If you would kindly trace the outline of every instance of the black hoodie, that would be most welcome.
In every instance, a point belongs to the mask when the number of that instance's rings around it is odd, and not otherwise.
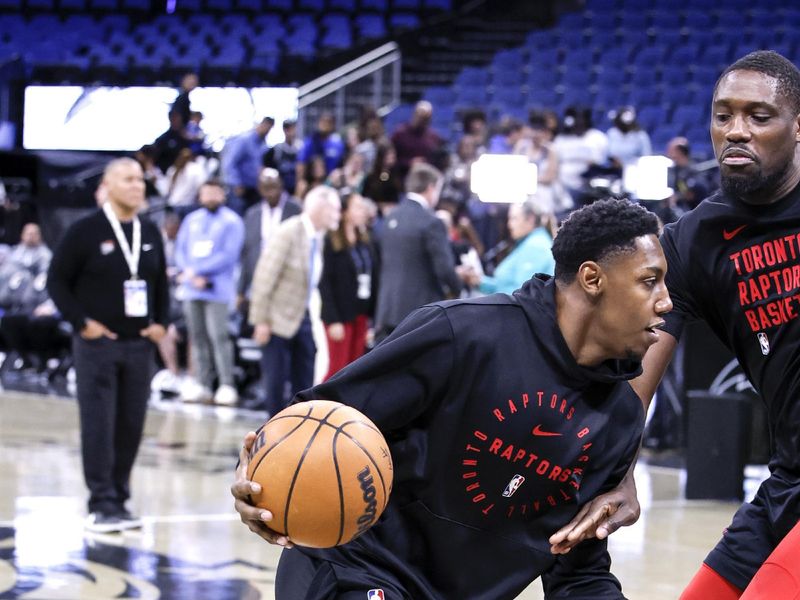
[[[576,598],[622,598],[617,580],[612,576],[605,542],[588,541],[561,558],[550,554],[548,538],[575,515],[582,504],[619,483],[636,454],[643,424],[643,408],[627,381],[640,373],[640,363],[609,361],[597,369],[578,366],[558,328],[555,317],[555,282],[538,275],[511,296],[498,294],[482,298],[438,303],[414,311],[382,344],[326,382],[299,395],[297,399],[326,398],[359,408],[382,429],[391,447],[395,467],[393,493],[382,519],[362,536],[337,549],[297,550],[330,562],[339,580],[347,580],[350,572],[368,570],[372,579],[410,599],[514,599],[535,577],[542,576],[546,595]]]

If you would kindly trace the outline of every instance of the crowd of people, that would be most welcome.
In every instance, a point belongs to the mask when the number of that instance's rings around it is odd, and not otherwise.
[[[247,131],[228,140],[219,154],[205,145],[201,113],[192,110],[190,95],[200,82],[192,72],[183,78],[178,96],[169,111],[169,129],[134,155],[144,174],[146,197],[151,206],[166,208],[157,214],[165,244],[171,294],[170,317],[165,338],[158,344],[164,368],[154,382],[154,388],[193,401],[277,409],[267,398],[265,373],[254,397],[240,399],[243,383],[232,338],[253,336],[251,317],[252,285],[260,255],[287,219],[302,217],[306,196],[319,185],[335,190],[340,200],[341,224],[320,239],[318,251],[322,268],[312,287],[319,287],[329,360],[328,377],[387,335],[411,309],[423,302],[516,289],[531,272],[553,272],[553,261],[549,246],[560,221],[572,210],[593,200],[589,182],[594,169],[620,174],[624,165],[652,151],[647,133],[638,126],[634,107],[622,107],[607,134],[592,127],[590,109],[570,107],[561,119],[552,111],[532,111],[527,124],[508,117],[490,126],[483,110],[471,110],[463,115],[463,133],[452,151],[430,124],[435,106],[420,100],[408,122],[387,133],[375,112],[364,108],[359,122],[339,127],[330,113],[321,114],[313,131],[301,139],[294,120],[282,122],[283,142],[268,147],[266,140],[276,121],[267,115]],[[471,190],[471,167],[483,153],[524,155],[538,167],[538,189],[523,206],[484,204]],[[679,173],[675,195],[656,208],[663,221],[670,222],[701,200],[710,186],[704,175],[693,168],[688,140],[676,137],[666,149]],[[395,225],[408,213],[408,197],[424,208],[437,258],[427,286],[415,283],[431,259],[423,251],[419,273],[409,267],[407,240]],[[432,190],[408,188],[408,175],[421,164],[438,170]],[[13,310],[38,317],[47,309],[36,306]],[[7,347],[20,348],[14,333],[5,333]],[[307,343],[307,361],[313,369],[315,350]],[[278,363],[263,360],[261,371],[276,370]],[[46,318],[58,321],[59,315],[52,306]],[[0,309],[11,310],[11,301],[0,303]]]

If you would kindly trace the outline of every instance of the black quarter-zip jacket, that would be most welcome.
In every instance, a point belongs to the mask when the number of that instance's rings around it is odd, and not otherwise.
[[[581,598],[622,598],[618,581],[612,576],[605,541],[589,540],[561,558],[551,554],[548,537],[568,522],[588,500],[618,485],[636,454],[643,425],[643,407],[627,381],[642,372],[638,362],[608,361],[595,369],[578,366],[559,330],[555,315],[555,281],[538,275],[511,296],[503,294],[427,305],[411,314],[384,343],[324,383],[298,395],[297,400],[324,398],[354,406],[372,419],[385,434],[394,459],[394,488],[387,509],[377,524],[349,544],[328,550],[297,549],[330,562],[334,571],[345,580],[349,569],[368,569],[375,579],[389,581],[408,599],[513,599],[533,580],[542,575],[546,594]]]

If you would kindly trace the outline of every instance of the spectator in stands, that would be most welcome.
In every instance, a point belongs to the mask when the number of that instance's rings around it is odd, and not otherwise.
[[[111,532],[141,526],[141,521],[126,510],[125,503],[130,495],[130,475],[142,436],[150,388],[155,346],[163,336],[168,317],[169,295],[161,234],[155,225],[136,216],[145,202],[143,173],[138,163],[128,157],[112,160],[106,168],[98,197],[105,199],[102,209],[74,223],[67,231],[53,257],[48,274],[48,290],[59,310],[73,326],[73,357],[75,364],[84,474],[90,493],[87,529],[97,532]]]
[[[186,323],[180,299],[178,278],[179,270],[175,262],[175,247],[178,233],[181,223],[181,217],[173,211],[166,211],[161,227],[170,296],[168,324],[166,328],[166,332],[158,344],[158,351],[165,368],[154,376],[151,382],[151,387],[154,391],[178,394],[184,381],[180,365],[178,345],[186,340]]]
[[[463,134],[472,136],[475,141],[478,157],[486,151],[488,140],[488,126],[486,114],[483,110],[475,109],[465,111],[462,120],[462,126]]]
[[[488,152],[494,154],[515,154],[518,145],[522,139],[523,135],[523,123],[514,118],[506,116],[500,121],[499,132],[490,139]]]
[[[234,405],[238,399],[233,372],[233,350],[229,329],[229,312],[235,298],[234,278],[244,240],[244,226],[240,217],[225,205],[225,190],[217,181],[208,181],[200,188],[199,197],[201,208],[188,215],[181,224],[175,248],[175,262],[180,272],[179,279],[182,284],[182,294],[194,372],[196,380],[188,380],[181,390],[182,400],[193,402],[211,401],[215,371],[219,383],[212,400],[217,404]]]
[[[231,208],[241,214],[260,199],[257,188],[258,177],[263,165],[263,156],[267,149],[265,140],[274,124],[274,118],[265,116],[253,129],[228,140],[222,152],[222,173],[225,183],[229,186],[232,196],[229,201]]]
[[[342,216],[338,229],[329,232],[325,239],[323,268],[319,286],[321,298],[321,318],[324,323],[329,355],[329,367],[325,380],[362,355],[366,347],[370,319],[374,314],[377,279],[377,257],[367,229],[368,212],[364,200],[358,193],[350,192],[342,198]]]
[[[471,135],[463,135],[458,142],[455,153],[451,156],[446,174],[441,196],[441,200],[455,207],[455,215],[464,215],[469,200],[472,195],[471,184],[471,169],[472,165],[478,157],[477,144],[476,138]]]
[[[218,162],[215,158],[207,158],[203,156],[195,156],[189,148],[184,148],[180,152],[173,165],[163,174],[157,171],[155,173],[157,190],[172,210],[183,217],[197,207],[198,192],[203,184],[209,179],[210,175],[215,169]]]
[[[572,197],[565,191],[558,178],[559,168],[559,157],[552,144],[546,118],[543,113],[532,111],[529,117],[529,127],[526,132],[524,140],[520,147],[521,152],[527,155],[529,161],[537,165],[537,191],[531,200],[540,212],[547,214],[563,214],[573,207]]]
[[[185,128],[185,133],[190,145],[189,147],[195,156],[200,156],[206,154],[207,150],[205,143],[205,133],[202,128],[201,123],[203,119],[203,114],[198,111],[191,111],[189,120]]]
[[[328,184],[328,174],[326,170],[325,161],[324,157],[320,155],[314,155],[309,160],[304,169],[304,179],[298,182],[296,189],[298,192],[297,197],[302,200],[307,192],[315,187]]]
[[[158,137],[153,144],[156,150],[155,164],[163,174],[175,163],[182,149],[189,149],[190,143],[186,136],[184,124],[182,116],[178,112],[172,111],[169,114],[169,126],[168,130]]]
[[[307,192],[302,214],[287,219],[269,240],[257,263],[252,285],[249,319],[254,328],[253,339],[262,346],[262,373],[267,383],[267,413],[274,415],[286,406],[287,400],[297,392],[312,386],[316,351],[308,307],[312,291],[316,288],[322,273],[322,245],[325,232],[338,228],[341,214],[341,204],[337,193],[331,187],[319,186]]]
[[[441,172],[428,164],[416,164],[411,170],[405,181],[406,197],[386,219],[379,242],[381,261],[381,277],[376,312],[376,338],[382,339],[388,336],[407,315],[420,306],[459,295],[462,285],[459,275],[456,271],[452,252],[444,225],[433,213],[438,202],[444,178]]]
[[[22,228],[19,245],[12,247],[2,266],[3,271],[9,268],[14,270],[25,269],[35,277],[41,274],[46,274],[53,254],[43,242],[39,225],[35,223],[27,223]]]
[[[559,157],[559,179],[561,183],[571,195],[576,205],[582,205],[586,197],[583,175],[592,167],[605,165],[607,161],[607,152],[608,142],[605,134],[592,127],[591,112],[588,108],[571,106],[566,109],[562,125],[562,129],[555,138],[553,145]]]
[[[546,129],[548,136],[548,141],[553,142],[561,127],[559,118],[556,112],[550,109],[544,109],[540,112],[544,118],[546,125]]]
[[[409,122],[399,125],[393,134],[391,140],[397,154],[397,161],[400,178],[405,178],[413,164],[421,162],[433,163],[442,146],[442,140],[436,132],[430,127],[433,111],[433,107],[430,102],[424,100],[417,103]]]
[[[514,246],[512,251],[497,267],[492,276],[471,273],[468,282],[485,294],[500,292],[510,294],[536,273],[545,273],[553,276],[555,264],[551,249],[555,231],[554,220],[551,214],[540,214],[531,202],[510,205],[508,216],[508,230]]]
[[[480,240],[468,220],[463,217],[458,220],[452,206],[448,206],[441,200],[438,206],[446,206],[435,211],[435,215],[444,224],[453,254],[455,265],[460,266],[465,266],[469,269],[482,270],[480,263],[480,256],[483,250]]]
[[[321,157],[324,163],[324,174],[325,178],[329,173],[343,164],[345,156],[345,145],[340,135],[335,131],[336,125],[334,117],[331,113],[323,112],[319,118],[316,130],[303,141],[303,146],[298,157],[296,175],[298,188],[295,193],[299,197],[303,197],[308,189],[314,186],[314,182],[308,183],[308,170],[314,157]]]
[[[373,168],[377,155],[378,149],[389,142],[385,132],[382,120],[376,115],[371,115],[365,119],[360,128],[360,143],[355,147],[354,152],[363,156],[364,162],[364,170],[369,173]]]
[[[381,214],[385,216],[399,201],[402,190],[402,181],[399,176],[396,160],[396,153],[393,146],[387,143],[378,147],[372,170],[366,177],[362,190],[362,194],[376,203]]]
[[[667,144],[666,156],[674,161],[674,173],[675,177],[674,186],[675,192],[669,200],[668,205],[672,212],[672,216],[662,215],[662,220],[666,223],[676,220],[683,214],[693,209],[711,192],[713,188],[708,175],[698,170],[690,154],[690,146],[687,138],[680,136],[671,139]]]
[[[0,333],[8,349],[19,354],[25,365],[33,365],[39,370],[45,368],[45,359],[67,348],[69,339],[60,329],[55,307],[47,294],[46,285],[47,272],[52,254],[42,240],[39,225],[29,222],[23,227],[19,244],[13,247],[0,268]]]
[[[327,184],[337,189],[347,188],[350,190],[361,192],[366,176],[366,172],[364,166],[364,159],[363,155],[353,152],[346,160],[343,167],[335,170],[331,172],[327,180]]]
[[[284,136],[284,141],[277,144],[268,150],[264,158],[264,166],[276,169],[280,175],[285,190],[290,194],[294,194],[297,180],[296,169],[299,155],[303,145],[301,140],[297,139],[297,125],[295,119],[286,119],[282,125]]]
[[[176,113],[180,116],[183,128],[189,124],[191,113],[190,93],[199,86],[199,79],[196,73],[187,73],[182,78],[178,96],[171,106],[170,111]]]
[[[263,250],[282,222],[301,213],[302,209],[298,200],[292,196],[284,188],[279,172],[272,168],[263,168],[259,176],[258,189],[262,200],[247,211],[244,218],[245,228],[244,242],[241,255],[241,271],[238,286],[238,302],[246,317],[249,307],[249,302],[252,281],[257,262]]]
[[[134,158],[140,165],[144,174],[146,188],[145,195],[148,200],[152,198],[161,196],[156,185],[157,179],[161,172],[156,166],[155,162],[157,155],[157,148],[153,144],[148,144],[143,146],[135,152]]]
[[[621,169],[626,165],[635,162],[640,156],[647,156],[653,154],[649,134],[641,128],[638,122],[635,108],[631,106],[625,106],[617,110],[613,119],[613,126],[607,131],[608,141],[608,155],[612,165]]]

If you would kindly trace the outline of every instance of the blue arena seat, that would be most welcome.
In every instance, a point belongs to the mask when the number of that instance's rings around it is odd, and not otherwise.
[[[265,8],[271,10],[275,10],[287,12],[293,10],[293,0],[265,0]]]
[[[205,0],[206,5],[206,9],[217,12],[229,12],[233,10],[233,4],[232,0]]]
[[[587,11],[585,15],[587,23],[587,27],[596,31],[601,30],[614,30],[617,26],[618,22],[617,15],[614,11],[604,11],[600,12],[596,11]]]
[[[121,0],[121,9],[127,11],[136,12],[149,11],[151,8],[151,4],[150,0]]]
[[[54,0],[27,0],[26,4],[28,9],[34,10],[38,10],[51,11],[55,9]]]
[[[624,63],[618,63],[612,67],[603,67],[597,71],[596,82],[600,89],[606,88],[617,89],[626,83],[627,79],[627,73],[624,67]]]
[[[359,31],[360,37],[371,38],[379,38],[387,36],[387,32],[383,17],[377,14],[362,14],[355,17],[355,24]]]
[[[465,67],[457,76],[453,87],[460,86],[483,86],[487,85],[489,79],[489,75],[487,70],[483,68],[473,67]]]
[[[360,5],[362,10],[367,11],[371,11],[386,12],[388,8],[388,4],[387,0],[360,0]]]
[[[670,10],[666,9],[655,9],[648,12],[648,26],[652,28],[663,29],[679,29],[682,24],[682,18],[680,13],[674,9]]]
[[[352,13],[356,12],[357,9],[356,4],[356,0],[328,0],[328,8],[332,10],[340,10]]]
[[[422,98],[428,101],[435,106],[434,107],[451,105],[455,102],[456,94],[451,86],[431,86],[426,89]]]
[[[419,18],[416,14],[410,13],[396,13],[389,16],[389,21],[392,28],[403,29],[414,29],[420,26]]]
[[[420,0],[393,0],[392,4],[393,10],[415,11],[420,8]]]
[[[709,11],[701,10],[692,8],[682,11],[683,21],[683,26],[688,28],[697,29],[711,29],[715,24],[715,20],[713,14]]]
[[[452,0],[423,0],[424,7],[426,10],[439,11],[450,11],[452,8]]]
[[[98,10],[111,11],[118,10],[119,6],[117,0],[90,0],[90,5],[91,9]]]
[[[257,13],[262,10],[262,5],[261,0],[235,0],[235,6],[236,10],[240,11]]]
[[[630,90],[630,103],[638,107],[643,107],[657,104],[661,101],[662,95],[662,88],[651,84],[650,86],[632,86]]]
[[[663,65],[661,69],[661,82],[669,86],[683,86],[689,79],[689,72],[686,64],[677,64],[675,65]]]
[[[322,12],[325,8],[325,0],[297,0],[297,8],[301,10],[306,10],[316,12]]]
[[[512,86],[520,87],[526,80],[525,74],[522,69],[493,69],[491,72],[492,85],[505,87]]]

